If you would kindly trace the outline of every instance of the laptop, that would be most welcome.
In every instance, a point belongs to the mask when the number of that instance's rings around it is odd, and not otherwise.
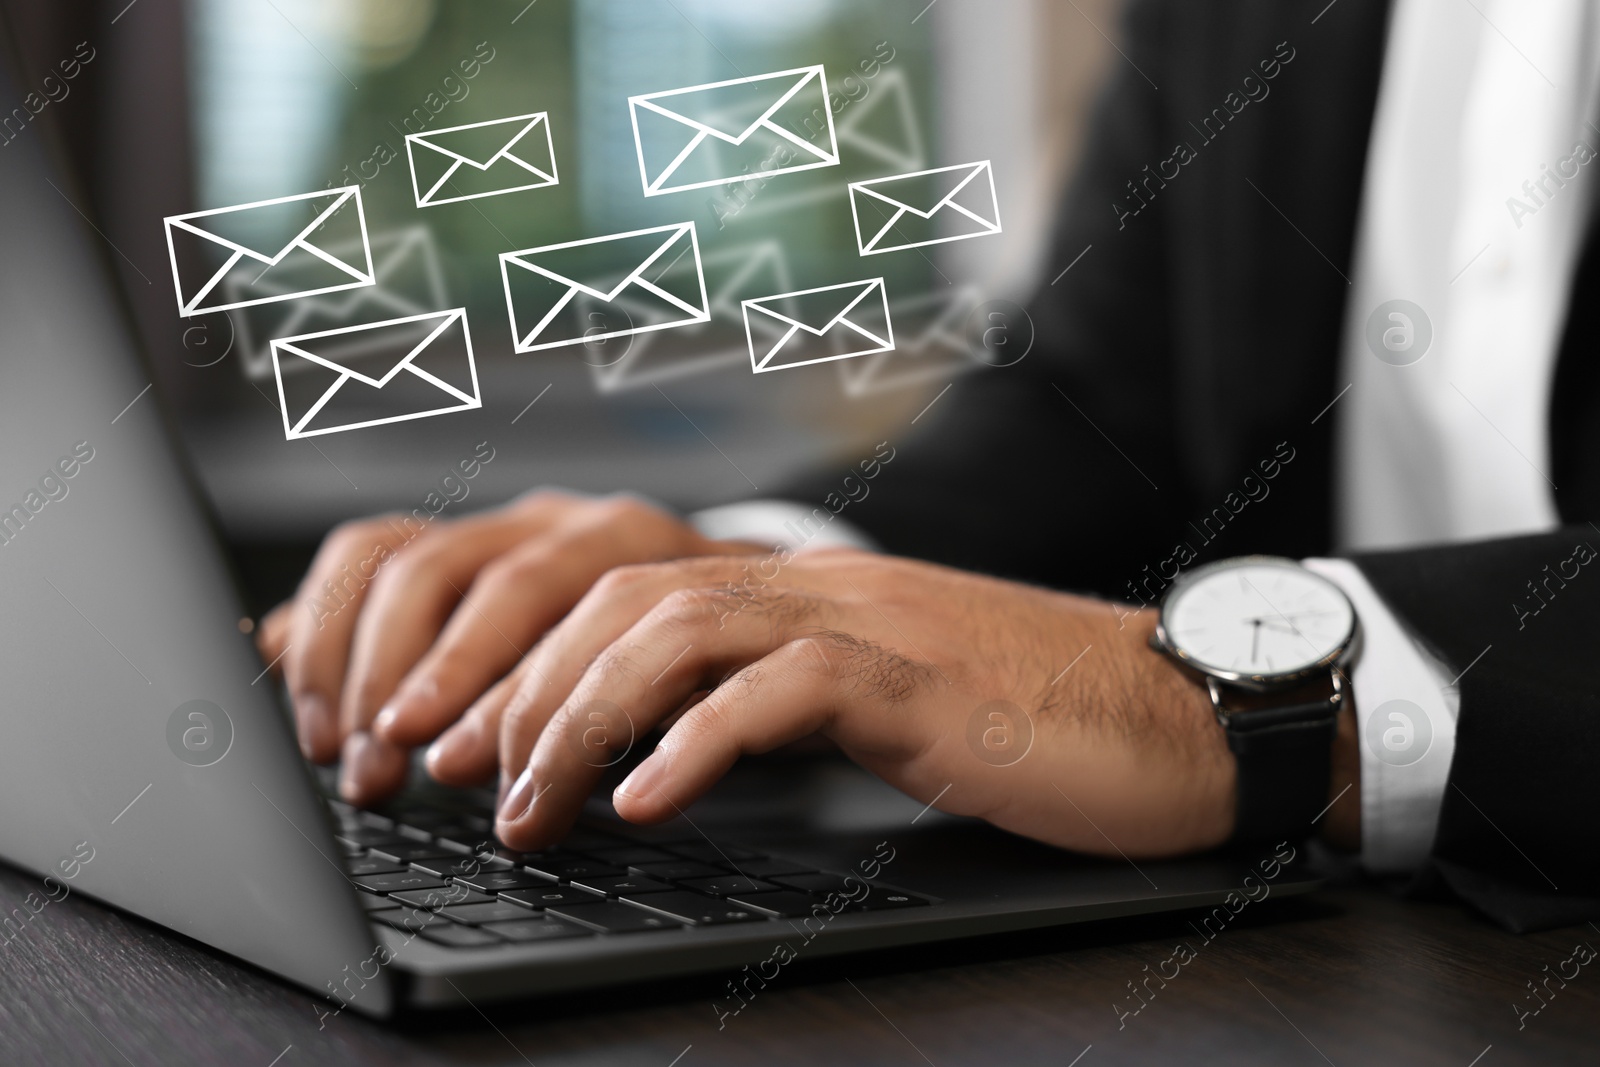
[[[1245,899],[1305,893],[1319,882],[1290,849],[1263,856],[1213,855],[1164,863],[1083,858],[930,809],[833,756],[797,755],[747,762],[674,823],[642,829],[620,822],[600,795],[561,846],[535,855],[504,850],[490,835],[490,794],[418,785],[384,811],[358,811],[332,800],[328,777],[301,759],[285,707],[241,622],[245,613],[225,555],[140,352],[106,259],[115,253],[76,209],[77,188],[52,162],[44,129],[29,128],[0,152],[0,641],[0,858],[38,877],[38,906],[0,916],[0,936],[17,938],[48,917],[50,902],[78,892],[232,955],[325,998],[329,1014],[349,1009],[376,1017],[693,975],[719,994],[719,1013],[734,1013],[789,962],[1145,913],[1208,908],[1200,922],[1221,928]],[[19,79],[0,55],[0,100],[21,99]]]

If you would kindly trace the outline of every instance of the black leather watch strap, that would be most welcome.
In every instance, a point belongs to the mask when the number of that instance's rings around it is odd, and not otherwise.
[[[1328,806],[1332,748],[1343,701],[1338,690],[1313,701],[1235,711],[1219,708],[1229,745],[1237,760],[1237,806],[1234,842],[1242,845],[1303,839],[1313,831],[1313,822]]]

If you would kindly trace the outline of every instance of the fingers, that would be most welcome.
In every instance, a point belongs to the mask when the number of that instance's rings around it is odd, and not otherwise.
[[[544,724],[569,695],[594,660],[675,589],[687,586],[715,586],[737,568],[739,562],[726,558],[714,557],[670,563],[619,567],[607,572],[562,623],[552,631],[529,656],[527,675],[502,714],[499,733],[500,762],[506,781],[514,779],[524,766]],[[613,663],[613,669],[625,669],[622,663]]]
[[[258,651],[267,665],[275,665],[284,652],[289,640],[290,621],[293,600],[284,602],[267,613],[259,622],[256,632],[256,642]]]
[[[522,544],[481,570],[435,643],[408,674],[375,720],[374,731],[386,741],[412,747],[432,740],[516,663],[526,649],[569,612],[600,577],[617,563],[617,548],[602,512],[585,521],[548,531],[542,538]]]
[[[498,682],[468,708],[458,721],[443,733],[427,751],[425,761],[429,774],[442,784],[461,787],[480,785],[490,779],[499,766],[497,741],[502,713],[514,696],[526,675],[530,673],[526,659],[517,669]]]
[[[839,709],[834,676],[817,667],[831,662],[832,652],[811,646],[827,638],[800,638],[743,669],[682,715],[653,751],[615,790],[612,801],[619,816],[636,823],[658,823],[679,814],[729,771],[740,755],[766,752],[819,731]]]
[[[500,809],[496,832],[510,847],[528,849],[543,847],[563,836],[607,766],[616,763],[639,736],[679,710],[697,692],[783,646],[803,617],[816,617],[817,611],[795,605],[780,626],[770,614],[755,612],[728,617],[728,593],[720,589],[680,588],[670,593],[594,660],[539,734]],[[527,746],[526,718],[522,735],[502,745],[503,766],[516,767],[515,753]],[[805,724],[780,725],[777,732],[785,738]],[[501,734],[513,726],[509,718]]]
[[[404,533],[383,519],[341,525],[324,542],[288,610],[287,631],[281,663],[292,701],[302,750],[308,758],[320,763],[332,762],[340,748],[339,717],[340,698],[350,654],[351,638],[377,568],[403,541]]]
[[[389,561],[371,584],[368,597],[355,628],[341,709],[341,727],[346,735],[368,727],[406,674],[426,653],[481,568],[536,532],[523,517],[508,512],[461,520],[425,539],[419,539]],[[511,649],[508,662],[514,662],[521,650]],[[505,638],[495,639],[504,648]]]

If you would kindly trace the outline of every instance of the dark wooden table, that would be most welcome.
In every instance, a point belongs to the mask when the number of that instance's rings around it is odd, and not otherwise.
[[[689,1067],[729,1064],[973,1065],[1248,1064],[1435,1064],[1459,1067],[1600,1062],[1600,959],[1562,986],[1551,978],[1544,1009],[1519,1021],[1512,1005],[1535,1006],[1526,985],[1561,967],[1579,941],[1600,947],[1600,928],[1587,926],[1527,936],[1507,934],[1455,905],[1400,901],[1377,887],[1348,883],[1300,901],[1265,901],[1207,945],[1183,915],[1100,924],[791,968],[720,1032],[712,1006],[715,977],[382,1025],[345,1013],[319,1030],[316,1000],[264,974],[133,918],[76,897],[48,905],[17,940],[0,944],[0,1065],[129,1065],[226,1064],[232,1067],[301,1067],[312,1064],[458,1064]],[[1198,954],[1138,1012],[1119,1021],[1114,1002],[1131,1009],[1129,985],[1161,966],[1182,939]],[[8,915],[38,883],[24,873],[0,866],[0,901]]]

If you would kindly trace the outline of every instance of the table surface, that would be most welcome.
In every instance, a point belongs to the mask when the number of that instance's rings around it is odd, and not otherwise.
[[[16,941],[0,942],[0,1064],[104,1065],[228,1064],[234,1067],[301,1067],[308,1064],[697,1066],[726,1064],[985,1065],[1231,1064],[1437,1064],[1458,1067],[1595,1062],[1600,1056],[1600,965],[1564,964],[1579,942],[1600,946],[1600,927],[1586,926],[1525,936],[1508,934],[1454,904],[1404,901],[1375,886],[1352,882],[1304,898],[1255,904],[1208,943],[1183,914],[1101,923],[811,964],[798,960],[720,1031],[712,1002],[725,975],[380,1024],[346,1013],[319,1023],[320,1002],[270,976],[134,918],[75,896],[45,906]],[[0,904],[9,915],[38,884],[31,875],[0,866]],[[1149,980],[1137,1002],[1128,986],[1159,970],[1178,977]],[[1168,961],[1181,940],[1195,953],[1182,968]],[[1534,1001],[1526,983],[1542,981],[1543,1001]],[[1550,973],[1578,971],[1565,985]]]

